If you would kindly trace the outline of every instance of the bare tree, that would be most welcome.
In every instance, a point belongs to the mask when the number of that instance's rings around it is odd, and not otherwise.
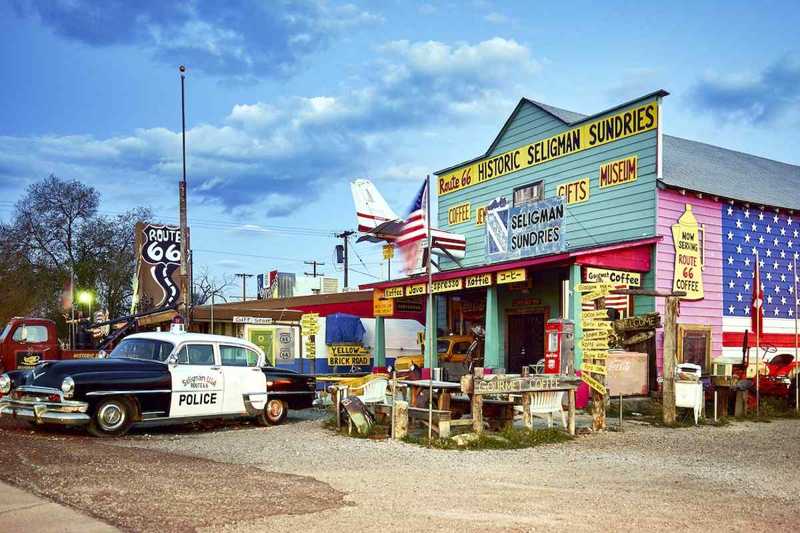
[[[220,279],[211,276],[207,267],[203,267],[199,274],[195,274],[195,281],[193,287],[193,296],[192,301],[194,305],[203,305],[212,299],[212,295],[216,299],[220,299],[224,302],[228,302],[224,294],[226,290],[234,285],[234,278],[223,275]]]

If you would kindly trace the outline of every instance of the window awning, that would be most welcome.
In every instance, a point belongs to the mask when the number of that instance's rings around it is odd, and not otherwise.
[[[446,280],[519,268],[568,266],[573,263],[583,265],[640,272],[648,272],[651,267],[651,246],[660,241],[661,237],[650,238],[558,254],[517,260],[489,265],[444,271],[432,274],[432,281]],[[427,277],[424,274],[406,278],[360,285],[360,289],[384,289],[390,287],[398,287],[427,282]]]

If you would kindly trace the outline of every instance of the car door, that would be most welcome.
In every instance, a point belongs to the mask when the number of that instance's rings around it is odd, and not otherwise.
[[[220,344],[219,348],[221,361],[221,368],[224,375],[224,393],[222,409],[224,413],[244,413],[248,411],[245,403],[245,397],[249,400],[255,409],[263,409],[266,399],[266,377],[260,366],[261,358],[260,354],[246,347],[233,344]]]
[[[222,413],[223,405],[224,376],[218,363],[218,356],[214,343],[190,343],[183,344],[177,353],[177,364],[170,365],[170,369],[172,381],[172,389],[170,411],[170,417],[186,417],[218,415]]]

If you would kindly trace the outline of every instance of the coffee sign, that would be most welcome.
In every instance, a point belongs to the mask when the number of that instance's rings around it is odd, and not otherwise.
[[[678,220],[677,224],[672,225],[672,232],[675,255],[673,285],[673,291],[681,291],[687,294],[681,299],[690,300],[699,300],[704,298],[704,293],[702,273],[703,265],[701,234],[702,229],[698,224],[692,210],[691,204],[686,204],[685,211]]]

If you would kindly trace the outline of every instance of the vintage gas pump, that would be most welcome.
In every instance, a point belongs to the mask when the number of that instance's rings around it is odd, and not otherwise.
[[[571,320],[563,319],[552,319],[547,322],[545,327],[546,339],[545,362],[544,374],[561,374],[574,375],[574,324]]]

